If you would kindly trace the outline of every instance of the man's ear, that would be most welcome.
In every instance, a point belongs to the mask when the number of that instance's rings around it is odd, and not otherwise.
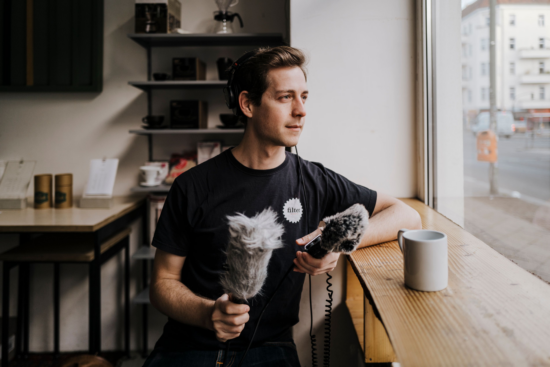
[[[243,113],[247,118],[251,118],[253,115],[253,106],[249,98],[248,93],[247,91],[242,91],[239,96],[238,102],[240,108]]]

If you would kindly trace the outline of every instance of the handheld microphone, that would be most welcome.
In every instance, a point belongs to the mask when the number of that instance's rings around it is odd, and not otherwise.
[[[285,227],[277,222],[277,214],[269,208],[251,218],[241,214],[233,216],[228,216],[230,237],[226,252],[227,260],[224,267],[226,271],[221,275],[221,284],[224,292],[233,296],[232,303],[247,303],[247,300],[260,293],[266,278],[268,266],[273,250],[283,247],[282,238]]]
[[[349,254],[356,250],[364,235],[368,225],[369,213],[362,204],[354,204],[345,211],[323,219],[323,221],[326,225],[321,234],[317,236],[305,245],[304,248],[313,258],[321,259],[330,252],[339,252]]]

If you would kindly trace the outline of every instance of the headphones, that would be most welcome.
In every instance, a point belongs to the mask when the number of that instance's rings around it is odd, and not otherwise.
[[[227,86],[223,90],[224,95],[227,107],[233,110],[233,113],[238,116],[242,114],[238,105],[238,101],[239,93],[238,86],[233,84],[235,76],[241,65],[245,63],[249,59],[257,54],[257,51],[253,50],[246,53],[242,56],[235,62],[233,64],[229,73],[230,74],[228,79]]]

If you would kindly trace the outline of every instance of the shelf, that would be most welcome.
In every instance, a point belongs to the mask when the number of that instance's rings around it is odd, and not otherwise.
[[[143,47],[147,48],[152,47],[173,47],[196,46],[277,46],[285,44],[281,33],[247,33],[225,34],[194,34],[128,34],[128,37]]]
[[[221,89],[227,85],[227,81],[145,81],[143,82],[129,82],[129,86],[130,85],[142,90],[147,91],[154,89]]]
[[[168,193],[171,187],[171,186],[163,184],[160,184],[162,185],[152,187],[140,186],[136,186],[132,188],[131,187],[131,192],[146,193],[155,193],[153,192],[162,193]]]
[[[132,301],[132,303],[137,304],[150,304],[149,293],[149,287],[148,287],[143,290],[137,295],[136,295]]]
[[[132,259],[137,260],[153,260],[155,256],[156,250],[156,248],[152,246],[147,246],[145,245],[141,247],[132,255]]]
[[[142,135],[161,134],[239,134],[244,133],[244,129],[137,129],[133,130],[129,130],[130,133]]]

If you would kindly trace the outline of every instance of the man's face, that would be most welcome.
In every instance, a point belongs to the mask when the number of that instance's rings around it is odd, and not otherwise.
[[[305,104],[308,95],[307,84],[304,74],[299,67],[288,67],[269,70],[267,78],[268,86],[262,97],[260,106],[251,105],[252,113],[252,120],[249,119],[249,128],[254,129],[257,137],[269,144],[288,147],[297,145],[300,136],[305,122],[306,111]]]

